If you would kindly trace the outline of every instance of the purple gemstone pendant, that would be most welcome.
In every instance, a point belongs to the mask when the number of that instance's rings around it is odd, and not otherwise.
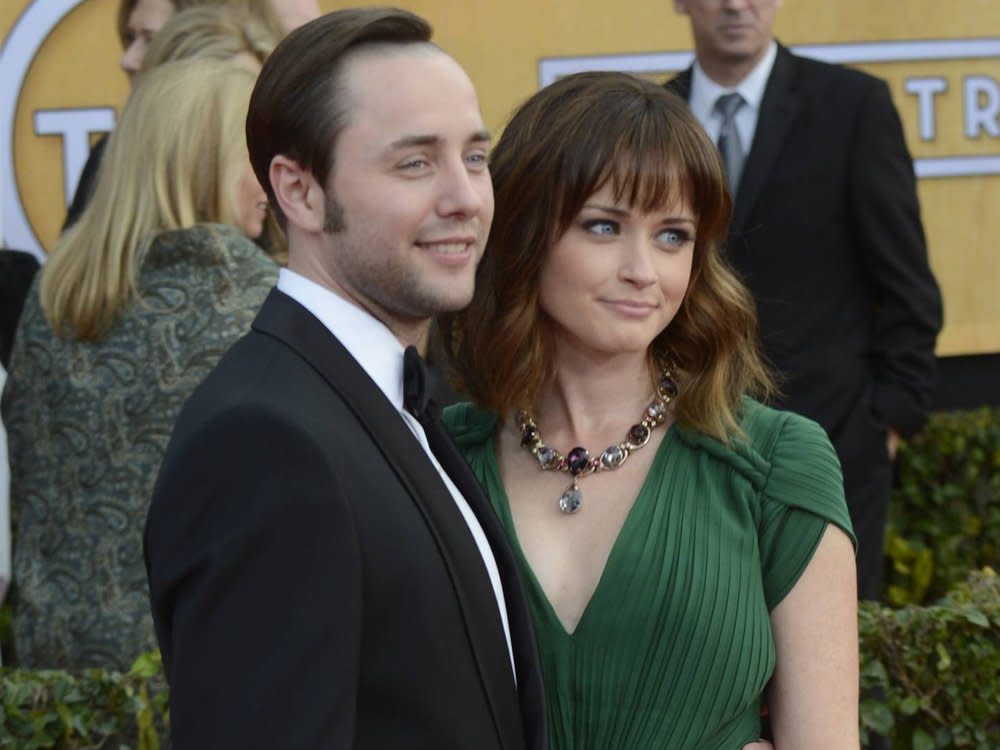
[[[578,446],[572,449],[567,456],[567,464],[571,474],[576,475],[583,471],[588,465],[590,458],[589,452],[586,448]]]

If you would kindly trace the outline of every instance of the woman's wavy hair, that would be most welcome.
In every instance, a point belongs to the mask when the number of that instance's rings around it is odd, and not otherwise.
[[[740,404],[744,393],[766,398],[774,387],[757,348],[755,308],[750,294],[721,256],[729,225],[731,202],[719,153],[682,99],[651,82],[627,74],[590,72],[567,76],[538,92],[517,109],[491,155],[490,163],[495,195],[495,220],[477,276],[475,298],[465,311],[441,317],[445,348],[465,389],[476,402],[507,417],[513,409],[533,407],[539,391],[554,377],[551,323],[539,304],[539,274],[550,247],[565,233],[588,199],[610,181],[616,199],[644,212],[657,211],[678,197],[686,199],[698,221],[689,289],[676,316],[650,346],[650,368],[670,359],[677,367],[682,391],[674,403],[678,423],[726,441],[739,431]]]
[[[48,321],[57,335],[92,341],[99,340],[136,295],[137,275],[150,244],[159,232],[188,227],[204,222],[236,223],[236,185],[249,160],[241,133],[256,75],[242,65],[194,58],[161,65],[140,77],[110,138],[97,178],[93,198],[79,220],[61,236],[44,267],[40,284],[40,299]]]

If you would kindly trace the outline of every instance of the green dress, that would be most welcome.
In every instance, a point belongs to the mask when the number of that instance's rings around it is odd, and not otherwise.
[[[661,443],[649,473],[613,547],[601,579],[573,634],[566,633],[521,551],[493,450],[497,416],[463,403],[445,411],[445,421],[491,499],[513,545],[525,582],[538,637],[548,704],[551,750],[736,750],[759,737],[761,700],[776,659],[768,614],[791,589],[809,561],[829,521],[853,536],[843,493],[839,463],[823,430],[814,422],[746,400],[742,424],[746,437],[730,446],[675,424]]]

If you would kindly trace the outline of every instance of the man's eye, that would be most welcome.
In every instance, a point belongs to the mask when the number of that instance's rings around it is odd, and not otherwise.
[[[406,170],[414,170],[423,168],[428,166],[429,162],[425,159],[421,158],[414,158],[403,162],[400,166],[400,168]]]

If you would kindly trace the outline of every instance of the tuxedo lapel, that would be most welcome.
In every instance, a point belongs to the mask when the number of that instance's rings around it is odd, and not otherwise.
[[[731,228],[731,235],[741,232],[777,157],[786,141],[786,137],[799,110],[801,103],[793,88],[795,59],[787,49],[779,45],[774,65],[766,87],[751,147],[736,197]]]
[[[416,439],[395,409],[338,340],[307,310],[285,294],[273,289],[253,324],[254,330],[282,341],[313,367],[342,398],[357,417],[409,493],[435,539],[452,580],[465,620],[467,632],[491,708],[498,733],[504,748],[524,747],[524,736],[502,624],[498,616],[496,599],[477,546],[450,493]]]
[[[431,447],[442,466],[471,506],[485,533],[496,557],[507,604],[508,622],[512,637],[522,715],[530,737],[528,748],[544,748],[548,734],[543,685],[536,639],[526,596],[513,553],[504,531],[481,485],[440,420],[436,404],[431,404],[433,420],[425,429]]]

